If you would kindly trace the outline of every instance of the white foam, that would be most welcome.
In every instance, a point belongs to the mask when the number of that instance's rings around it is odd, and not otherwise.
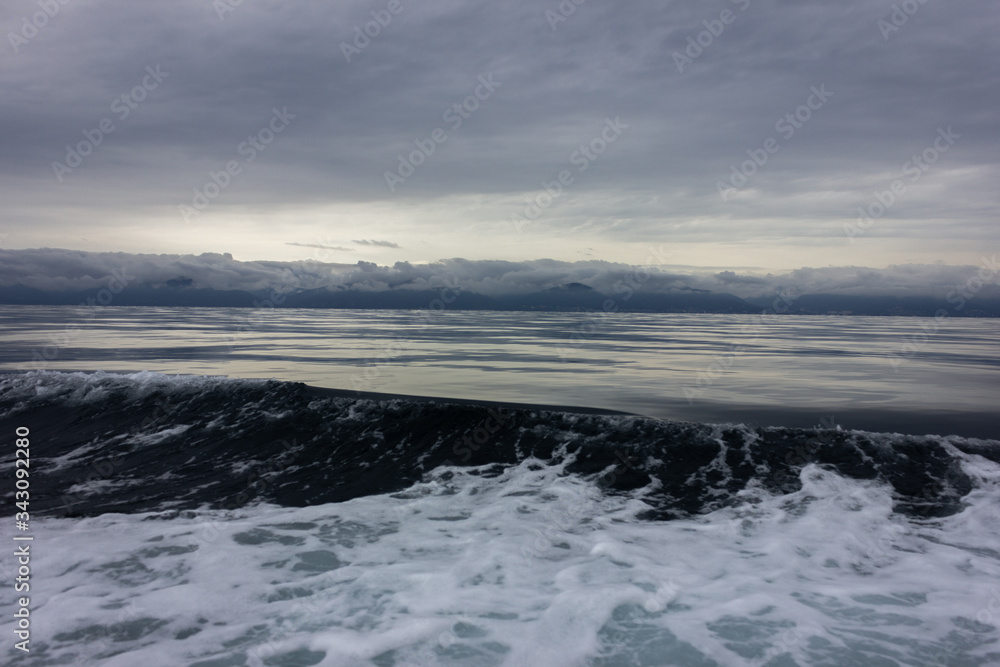
[[[144,371],[132,373],[115,373],[102,371],[84,372],[32,371],[0,376],[0,383],[6,396],[16,399],[42,398],[61,399],[69,405],[98,402],[107,399],[111,389],[128,392],[129,399],[136,400],[145,398],[157,392],[186,391],[211,388],[222,382],[228,382],[234,385],[242,384],[259,385],[269,381],[261,379],[232,379],[225,376],[191,375],[170,375],[156,372]]]
[[[892,512],[891,488],[876,482],[850,480],[812,465],[802,470],[802,491],[781,497],[750,488],[741,505],[690,520],[645,523],[634,518],[645,506],[634,498],[607,495],[594,485],[531,460],[492,478],[475,469],[443,469],[405,492],[301,509],[258,506],[231,512],[201,511],[36,521],[32,549],[32,649],[54,664],[144,665],[242,664],[371,665],[651,665],[876,664],[938,665],[997,664],[1000,615],[1000,467],[978,457],[959,455],[978,485],[961,514],[931,521],[912,521]],[[0,636],[12,637],[9,617],[2,618]]]

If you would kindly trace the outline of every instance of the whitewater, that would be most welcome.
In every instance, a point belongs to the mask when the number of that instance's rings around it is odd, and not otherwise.
[[[296,383],[188,375],[34,371],[0,376],[0,430],[9,435],[21,424],[31,427],[33,490],[32,665],[231,665],[553,665],[988,665],[1000,663],[1000,441],[964,437],[682,422],[596,411],[572,411],[472,401],[452,403],[334,392]],[[5,663],[14,664],[13,619],[6,613],[0,625]],[[10,447],[0,457],[4,480],[13,481],[14,455]],[[13,581],[14,561],[8,554],[0,563],[2,580]],[[12,507],[13,483],[2,491]],[[2,538],[12,545],[10,520]]]

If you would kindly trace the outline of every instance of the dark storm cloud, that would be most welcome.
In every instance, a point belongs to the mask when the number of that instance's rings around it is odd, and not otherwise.
[[[464,194],[535,192],[569,165],[578,150],[600,137],[606,119],[619,119],[628,129],[579,175],[573,194],[600,193],[616,203],[594,213],[592,227],[620,237],[640,239],[662,234],[665,223],[710,216],[707,228],[674,230],[677,239],[841,234],[829,220],[850,216],[898,178],[907,160],[932,146],[939,128],[952,128],[962,138],[924,177],[928,188],[946,170],[965,170],[943,197],[929,189],[899,197],[891,216],[961,220],[960,236],[995,238],[996,189],[988,186],[998,147],[999,14],[991,1],[909,3],[917,10],[894,30],[892,2],[876,0],[845,3],[730,0],[711,2],[586,2],[563,18],[559,2],[402,1],[391,14],[387,2],[241,3],[224,12],[207,0],[143,3],[73,0],[16,50],[7,38],[0,72],[3,143],[0,159],[11,223],[31,219],[58,228],[63,223],[47,209],[60,206],[174,209],[234,160],[241,168],[225,187],[225,202],[248,206],[379,200],[404,201]],[[768,157],[727,202],[716,186],[755,155]],[[19,0],[0,9],[0,29],[17,34],[38,3]],[[568,200],[539,223],[547,228],[573,229],[583,221]],[[400,160],[433,146],[393,193],[384,172],[401,173]],[[265,140],[274,110],[294,116],[285,130],[251,154],[254,139]],[[90,137],[97,146],[73,168],[65,146],[77,147]],[[923,231],[886,225],[878,233],[913,237]],[[831,93],[816,110],[805,107],[818,88]],[[53,161],[68,165],[59,183]],[[767,139],[777,140],[777,152],[764,151]]]

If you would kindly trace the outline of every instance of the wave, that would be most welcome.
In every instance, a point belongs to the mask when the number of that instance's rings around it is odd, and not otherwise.
[[[38,664],[113,665],[347,665],[364,667],[578,665],[994,665],[998,663],[1000,442],[824,429],[765,428],[672,422],[590,411],[351,394],[291,383],[142,373],[127,375],[43,372],[0,376],[0,423],[7,434],[25,426],[31,430],[31,557],[32,651]],[[0,558],[0,572],[16,568],[11,552]],[[9,616],[0,629],[10,637],[18,619]],[[0,468],[15,465],[5,451]]]
[[[802,467],[812,463],[851,479],[882,481],[892,486],[895,512],[912,517],[942,517],[958,513],[975,483],[961,463],[976,455],[1000,463],[1000,442],[956,437],[916,436],[823,428],[803,429],[672,422],[634,416],[549,410],[531,406],[359,396],[286,382],[142,373],[133,374],[30,372],[0,377],[0,424],[7,433],[22,425],[32,430],[33,511],[56,517],[206,508],[233,509],[260,502],[289,507],[304,507],[378,494],[399,493],[432,476],[443,483],[463,468],[483,477],[497,476],[510,467],[530,460],[594,482],[607,494],[625,494],[646,504],[642,519],[667,520],[690,517],[733,505],[748,489],[761,488],[778,495],[800,492]],[[2,467],[13,467],[13,454],[3,455]]]

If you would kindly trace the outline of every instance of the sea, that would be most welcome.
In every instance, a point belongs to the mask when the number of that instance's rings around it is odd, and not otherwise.
[[[2,521],[0,663],[14,665],[188,666],[589,666],[1000,665],[1000,319],[680,314],[0,306],[0,494],[10,515]]]

